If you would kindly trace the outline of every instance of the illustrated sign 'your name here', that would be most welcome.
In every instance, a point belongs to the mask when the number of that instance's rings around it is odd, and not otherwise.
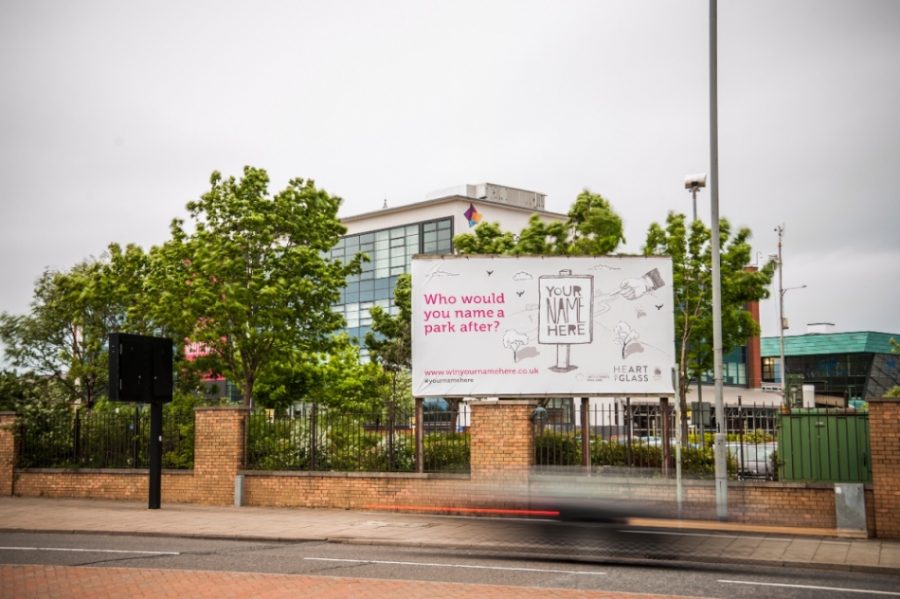
[[[543,276],[539,277],[539,326],[538,330],[539,344],[587,344],[592,342],[593,332],[593,278],[589,276],[582,276],[562,274],[558,275]]]

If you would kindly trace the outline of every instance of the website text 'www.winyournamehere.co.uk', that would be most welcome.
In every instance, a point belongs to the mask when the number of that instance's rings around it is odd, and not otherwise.
[[[471,383],[476,381],[471,377],[489,375],[489,376],[504,375],[512,375],[517,376],[538,374],[539,370],[533,367],[531,368],[459,368],[441,370],[425,370],[425,383]]]

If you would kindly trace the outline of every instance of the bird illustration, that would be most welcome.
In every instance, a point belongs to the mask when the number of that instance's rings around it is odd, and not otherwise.
[[[661,310],[664,306],[664,304],[660,304],[658,305],[654,304],[657,310]]]
[[[489,276],[490,276],[495,272],[492,270],[488,270],[486,271],[488,275]]]
[[[516,291],[516,293],[518,297],[522,297],[525,292],[526,291],[522,290],[520,291]]]

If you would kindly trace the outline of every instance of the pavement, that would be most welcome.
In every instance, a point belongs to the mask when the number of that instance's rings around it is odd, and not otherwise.
[[[457,549],[471,551],[539,554],[543,552],[558,556],[558,551],[520,533],[527,529],[493,519],[388,511],[367,511],[323,509],[211,506],[188,504],[163,504],[161,509],[149,510],[145,502],[76,499],[1,497],[0,502],[0,532],[32,532],[130,534],[217,539],[241,539],[263,541],[320,541],[362,544]],[[876,539],[839,537],[832,530],[783,527],[763,527],[715,521],[663,520],[635,520],[634,525],[661,533],[673,542],[667,546],[669,557],[699,563],[733,563],[765,566],[821,568],[900,574],[900,542]]]

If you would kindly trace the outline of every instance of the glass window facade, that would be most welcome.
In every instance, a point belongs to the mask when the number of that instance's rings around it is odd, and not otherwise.
[[[747,387],[746,353],[746,347],[740,346],[723,355],[723,384],[729,386],[736,386]],[[710,384],[714,383],[713,371],[708,371],[703,374],[702,378],[703,384]]]
[[[345,236],[331,250],[330,257],[347,262],[358,253],[365,254],[369,260],[363,263],[361,274],[349,277],[334,310],[344,315],[346,322],[346,332],[351,339],[357,340],[365,356],[364,338],[371,329],[370,309],[374,306],[380,306],[393,313],[393,295],[398,277],[410,270],[412,256],[416,254],[442,254],[452,252],[453,222],[452,216],[440,219],[403,225],[381,230]]]
[[[841,354],[794,356],[785,356],[787,375],[801,375],[805,384],[814,384],[817,393],[850,398],[864,397],[867,383],[875,354],[869,353],[845,353]],[[781,382],[781,375],[777,357],[764,357],[762,361],[762,379],[766,382]]]

